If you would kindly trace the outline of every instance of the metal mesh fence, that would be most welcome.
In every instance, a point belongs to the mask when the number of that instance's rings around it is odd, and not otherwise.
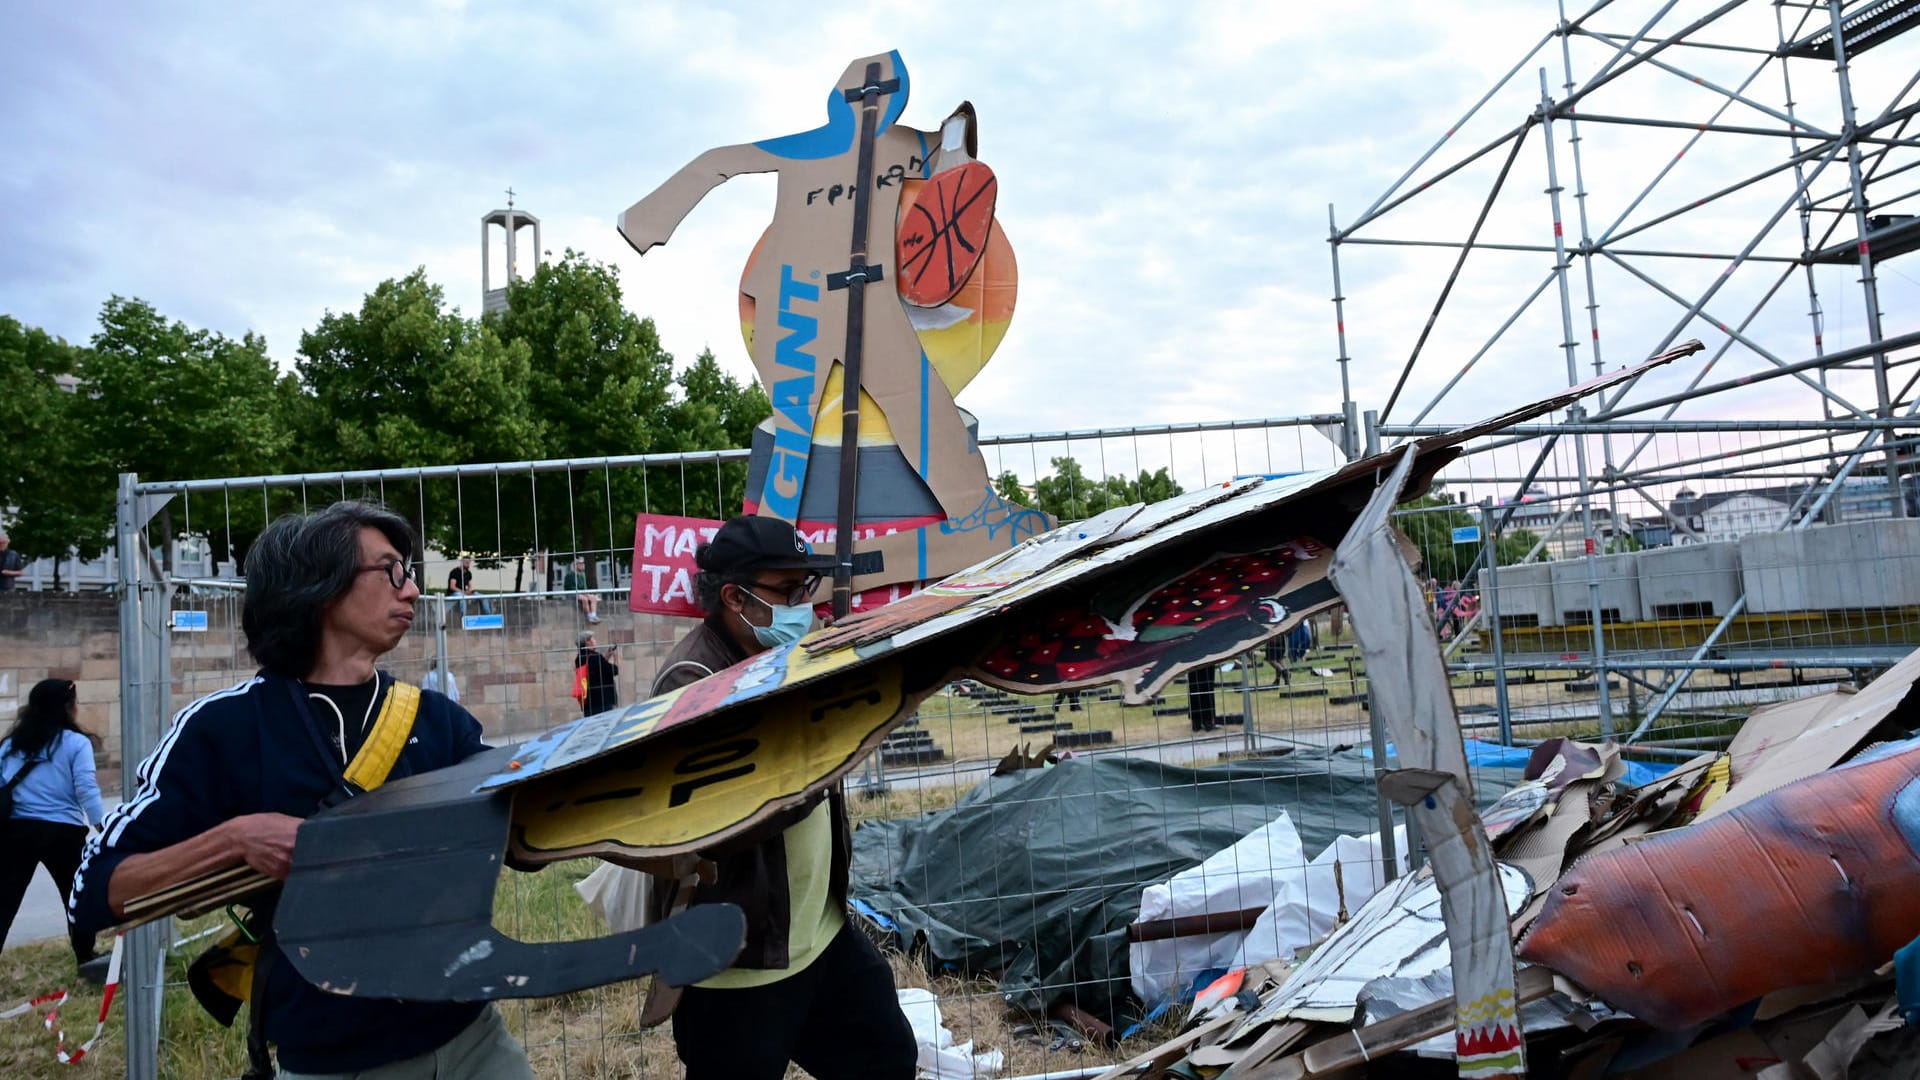
[[[965,682],[945,688],[848,780],[856,828],[855,917],[891,944],[898,984],[931,989],[956,1040],[1005,1053],[1002,1076],[1091,1067],[1146,1045],[1103,1046],[1104,1024],[1162,1034],[1146,1007],[1255,949],[1242,939],[1270,934],[1267,954],[1289,954],[1296,931],[1254,920],[1278,880],[1305,927],[1353,908],[1409,854],[1405,836],[1341,842],[1380,833],[1363,660],[1338,612],[1314,618],[1311,633],[1178,680],[1154,703],[1128,707],[1107,691],[1024,699]],[[1653,761],[1721,740],[1752,706],[1885,667],[1920,637],[1920,524],[1892,517],[1897,495],[1871,478],[1830,483],[1883,424],[1756,430],[1729,423],[1614,425],[1597,435],[1547,417],[1533,427],[1478,440],[1398,522],[1422,553],[1483,795],[1517,781],[1522,760],[1500,749],[1555,735],[1634,737]],[[270,517],[348,497],[378,499],[407,513],[425,537],[423,617],[382,666],[410,682],[444,672],[494,744],[517,741],[579,714],[569,692],[579,631],[619,647],[619,701],[638,698],[686,622],[627,611],[632,511],[701,515],[739,502],[738,453],[140,486],[139,496],[174,495],[147,535],[190,540],[200,559],[121,578],[150,663],[123,691],[150,728],[130,737],[128,760],[157,738],[163,715],[248,675],[233,557]],[[1093,508],[1245,476],[1324,468],[1342,462],[1331,417],[988,439],[989,463],[1028,491],[1047,490]],[[669,1035],[637,1028],[640,988],[630,984],[502,1007],[543,1076],[680,1075]],[[593,868],[584,862],[504,875],[495,909],[501,929],[526,941],[590,937],[607,932],[571,887]],[[1147,889],[1285,815],[1286,822],[1184,886],[1238,897],[1227,906],[1250,914],[1227,936],[1165,917],[1144,942],[1126,940]],[[176,984],[184,952],[169,965],[158,1060],[143,1075],[203,1075],[235,1062],[239,1039],[208,1028]],[[1583,481],[1572,457],[1576,438],[1628,445],[1648,441],[1608,482]],[[448,599],[446,580],[462,554],[473,556],[476,597]]]

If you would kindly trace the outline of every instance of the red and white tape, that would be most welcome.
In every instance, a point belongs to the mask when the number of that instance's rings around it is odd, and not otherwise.
[[[59,1020],[61,1006],[70,998],[69,992],[64,988],[39,996],[0,1012],[0,1020],[8,1019],[45,1008],[44,1028],[56,1034],[55,1057],[62,1065],[80,1062],[102,1037],[108,1011],[117,993],[122,955],[122,937],[116,934],[110,957],[107,976],[95,1030],[86,1042],[70,1053],[66,1046],[66,1034]]]

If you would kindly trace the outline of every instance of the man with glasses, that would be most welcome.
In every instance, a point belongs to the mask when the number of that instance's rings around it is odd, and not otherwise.
[[[671,1009],[676,1046],[689,1080],[780,1080],[791,1060],[819,1080],[912,1080],[917,1046],[897,1002],[891,969],[871,943],[845,917],[852,837],[842,795],[835,787],[826,796],[777,816],[756,833],[688,862],[654,887],[648,916],[655,922],[690,904],[725,902],[739,904],[749,920],[745,946],[732,968],[679,993],[655,981],[642,1020],[656,1023]],[[812,594],[832,559],[815,555],[791,525],[769,517],[743,516],[726,521],[697,553],[696,599],[707,616],[676,645],[651,687],[655,695],[683,686],[772,648],[793,645],[813,624]]]
[[[130,901],[242,862],[276,879],[287,878],[299,821],[358,790],[344,779],[349,761],[359,769],[370,733],[412,713],[411,728],[383,776],[388,781],[447,767],[485,749],[476,718],[444,696],[399,686],[374,665],[412,629],[419,589],[409,564],[417,549],[407,521],[381,507],[344,501],[312,515],[284,517],[267,526],[246,556],[242,621],[249,652],[263,666],[253,677],[187,705],[138,772],[138,789],[88,844],[74,885],[68,919],[87,934],[118,922]],[[261,947],[251,988],[250,1076],[266,1076],[265,1040],[278,1045],[280,1077],[339,1076],[375,1071],[389,1080],[450,1076],[531,1080],[531,1067],[491,1004],[429,1003],[377,1000],[325,992],[304,981],[273,945],[271,922],[275,895],[249,901]],[[395,745],[385,734],[373,748]]]

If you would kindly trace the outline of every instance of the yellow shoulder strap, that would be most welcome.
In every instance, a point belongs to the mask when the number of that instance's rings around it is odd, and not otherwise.
[[[421,699],[421,690],[413,685],[396,681],[390,685],[378,716],[368,737],[345,771],[345,779],[363,791],[371,791],[384,783],[409,740]]]

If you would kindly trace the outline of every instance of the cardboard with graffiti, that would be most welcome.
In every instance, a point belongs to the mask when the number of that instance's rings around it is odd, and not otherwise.
[[[760,819],[819,790],[822,778],[843,776],[877,746],[886,732],[911,715],[921,700],[945,683],[946,665],[910,677],[907,665],[890,661],[862,669],[860,677],[830,684],[834,692],[784,697],[762,709],[735,711],[725,723],[675,731],[649,744],[638,754],[609,757],[587,769],[547,777],[516,790],[509,850],[517,862],[531,865],[584,856],[657,858],[700,851],[720,841],[742,818]]]
[[[1017,263],[995,212],[999,181],[978,154],[978,118],[964,102],[933,132],[901,123],[910,90],[910,75],[897,51],[852,61],[827,95],[825,124],[812,130],[707,150],[619,217],[620,233],[642,254],[663,243],[710,190],[737,174],[773,171],[779,177],[772,220],[748,256],[738,290],[743,337],[774,408],[754,437],[744,509],[814,529],[836,521],[844,486],[854,489],[855,590],[938,579],[1053,527],[1046,515],[1006,500],[994,491],[977,444],[976,423],[953,400],[991,356],[1008,330],[1017,293]],[[857,350],[861,359],[855,409],[847,409],[846,361]],[[855,422],[855,470],[842,478],[845,423]]]

